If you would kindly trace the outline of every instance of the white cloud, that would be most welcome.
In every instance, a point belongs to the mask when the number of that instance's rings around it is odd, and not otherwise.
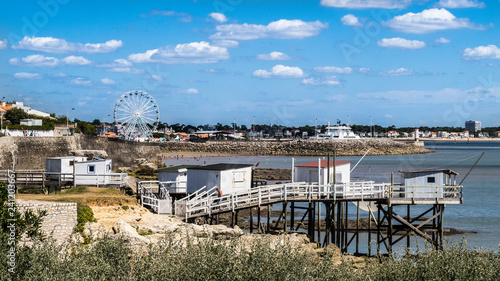
[[[234,48],[239,46],[239,42],[234,40],[216,40],[212,42],[212,44],[213,46],[229,48]]]
[[[477,24],[471,23],[469,19],[465,18],[457,18],[451,13],[445,9],[431,9],[425,10],[419,13],[409,13],[399,16],[397,16],[385,23],[386,25],[395,30],[407,33],[412,33],[421,34],[428,33],[440,30],[457,29],[461,29],[465,28],[472,29],[484,29],[485,27]]]
[[[398,38],[384,38],[378,41],[377,45],[381,47],[395,48],[412,49],[420,49],[425,47],[426,46],[425,42],[416,40],[409,40],[402,38],[396,37]]]
[[[390,114],[385,114],[385,118],[392,118],[394,117]]]
[[[451,42],[452,41],[448,39],[443,37],[441,37],[437,39],[436,38],[435,42],[438,43],[446,44]]]
[[[183,91],[183,93],[188,94],[199,94],[199,91],[197,89],[193,88],[188,88],[190,89],[185,89],[187,90]]]
[[[323,29],[328,27],[328,23],[322,23],[319,21],[309,22],[305,22],[301,20],[290,20],[283,19],[272,22],[267,25],[249,24],[246,23],[242,24],[236,24],[220,25],[216,27],[217,33],[211,36],[209,38],[213,40],[220,39],[247,40],[265,38],[290,39],[300,39],[317,35]]]
[[[255,77],[264,78],[300,78],[304,76],[304,74],[302,70],[298,67],[293,67],[281,65],[276,65],[269,71],[260,69],[253,72],[253,76]]]
[[[93,83],[89,80],[87,80],[83,78],[79,77],[79,78],[72,79],[70,82],[70,84],[75,85],[89,86]]]
[[[63,73],[55,73],[57,74],[53,74],[53,77],[60,78],[68,76],[67,75]]]
[[[91,64],[91,61],[81,56],[68,56],[61,60],[67,65],[87,65]]]
[[[341,84],[336,78],[335,76],[330,76],[332,77],[320,78],[311,78],[303,79],[302,82],[303,84],[310,85],[319,86],[323,85],[330,86],[336,86]]]
[[[361,73],[368,74],[366,73],[370,73],[373,71],[369,68],[359,68],[358,72],[359,71]]]
[[[12,76],[17,79],[40,79],[41,77],[41,75],[37,73],[33,73],[21,72],[20,73],[16,73]]]
[[[352,73],[353,69],[349,67],[343,67],[345,68],[330,66],[325,66],[323,67],[315,67],[314,70],[318,72],[333,73],[344,74],[348,74]]]
[[[220,23],[223,23],[227,21],[227,19],[225,15],[221,13],[217,13],[213,12],[208,15],[216,21]]]
[[[226,48],[222,47],[212,46],[208,42],[202,41],[200,42],[195,42],[176,45],[173,49],[168,47],[164,49],[157,49],[149,50],[143,53],[132,54],[128,56],[129,60],[135,63],[163,63],[167,64],[184,63],[215,63],[221,60],[229,59],[229,54]]]
[[[6,49],[7,47],[7,39],[3,39],[5,40],[0,40],[0,49]]]
[[[386,72],[380,73],[380,75],[385,76],[406,76],[413,75],[417,74],[413,71],[405,68],[396,68],[398,69],[393,69],[389,70]]]
[[[287,60],[291,58],[287,55],[281,52],[274,51],[268,54],[261,54],[257,55],[257,59],[262,60]]]
[[[14,49],[19,49],[37,51],[52,53],[67,53],[71,52],[94,53],[106,53],[114,51],[123,45],[122,40],[110,40],[104,43],[94,43],[96,44],[88,43],[83,44],[81,43],[72,43],[65,40],[51,37],[31,37],[25,36],[18,44],[17,46],[13,46]]]
[[[184,22],[191,22],[193,18],[191,14],[180,12],[164,10],[160,10],[154,9],[149,12],[150,13],[141,14],[141,17],[150,17],[158,15],[162,16],[177,17],[179,21]]]
[[[159,81],[163,80],[163,77],[159,75],[153,75],[155,74],[151,75],[151,78],[155,80]]]
[[[128,67],[111,67],[113,68],[106,69],[106,71],[111,72],[125,73],[134,74],[140,74],[146,72],[142,69],[140,69]]]
[[[341,21],[343,25],[352,26],[361,26],[361,24],[356,16],[355,16],[351,14],[347,14],[341,18]]]
[[[116,67],[130,67],[134,65],[126,59],[116,59],[111,63],[109,63],[98,65],[98,67],[107,67],[111,68]]]
[[[471,60],[488,59],[500,59],[500,48],[495,45],[490,45],[486,46],[480,46],[473,48],[467,48],[464,50],[463,57],[465,59]]]
[[[487,6],[482,2],[475,0],[469,1],[471,0],[440,0],[438,4],[438,6],[445,8],[483,8]]]
[[[100,80],[102,84],[109,85],[114,85],[117,83],[113,80],[108,78],[104,78]]]
[[[411,4],[412,0],[321,0],[321,5],[329,7],[341,8],[356,9],[378,8],[383,9],[398,9],[405,8]]]
[[[38,67],[54,67],[58,65],[59,65],[59,59],[52,57],[46,57],[42,55],[30,55],[26,57],[20,59],[18,58],[13,58],[9,60],[9,64],[14,65],[24,65]]]

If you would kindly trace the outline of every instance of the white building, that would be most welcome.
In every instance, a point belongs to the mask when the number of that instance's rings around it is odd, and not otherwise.
[[[323,160],[321,161],[316,161],[308,163],[297,165],[294,168],[294,173],[293,182],[300,182],[317,183],[319,177],[319,185],[326,184],[328,179],[328,169],[330,170],[330,174],[329,179],[330,183],[334,183],[334,170],[335,170],[335,183],[343,183],[350,182],[350,161],[335,161],[335,169],[334,168],[334,161],[330,161],[329,166],[327,161]]]
[[[37,110],[30,108],[32,107],[26,106],[22,103],[24,102],[17,102],[14,104],[12,104],[12,107],[15,108],[19,108],[26,112],[27,114],[40,116],[43,117],[50,117],[50,114]]]
[[[20,125],[31,126],[42,126],[42,120],[40,119],[23,119],[20,121]]]
[[[157,169],[154,171],[159,173],[159,182],[165,186],[169,192],[169,194],[187,194],[187,174],[188,168],[196,167],[196,165],[181,165],[175,166]]]
[[[49,178],[53,180],[58,180],[59,178],[63,181],[73,181],[73,175],[75,175],[75,185],[94,185],[121,184],[121,182],[117,182],[117,176],[122,180],[121,174],[112,174],[112,159],[101,159],[89,160],[85,157],[75,156],[68,156],[66,157],[51,157],[46,159],[46,172],[50,174]]]
[[[452,170],[446,169],[436,169],[432,170],[415,170],[399,171],[402,175],[402,193],[405,198],[443,198],[443,187],[447,185],[456,185],[455,181],[457,173]]]
[[[251,188],[252,174],[252,165],[246,164],[232,164],[222,163],[220,164],[215,164],[202,166],[190,167],[187,171],[187,189],[188,193],[193,193],[199,190],[209,190],[215,187],[220,188],[223,194],[228,194],[243,190],[248,190]]]

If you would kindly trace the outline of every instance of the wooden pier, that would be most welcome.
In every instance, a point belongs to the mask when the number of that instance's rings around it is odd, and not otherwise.
[[[366,181],[337,184],[295,183],[255,186],[249,190],[218,196],[215,188],[205,191],[200,191],[175,201],[175,214],[190,222],[201,220],[211,223],[218,223],[220,214],[231,214],[231,225],[238,225],[238,214],[245,210],[249,217],[249,233],[305,231],[311,242],[316,242],[320,246],[325,246],[330,243],[335,243],[345,254],[350,248],[353,253],[371,255],[376,253],[389,252],[397,245],[410,246],[412,238],[419,237],[438,248],[442,246],[444,230],[444,214],[445,206],[451,204],[462,204],[462,186],[450,185],[432,187],[426,186],[404,186]],[[149,186],[140,186],[141,198],[149,204],[156,202],[149,200],[152,183],[148,182]],[[271,207],[274,205],[279,208],[279,216],[275,221],[271,221]],[[362,243],[367,243],[367,253],[361,253],[359,249]],[[159,192],[154,199],[162,199]],[[413,206],[424,206],[418,208]]]

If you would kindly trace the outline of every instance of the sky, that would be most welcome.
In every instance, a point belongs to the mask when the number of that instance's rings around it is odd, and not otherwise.
[[[171,124],[270,124],[294,126],[334,123],[341,119],[342,123],[404,127],[409,126],[464,126],[465,120],[480,120],[483,127],[500,126],[500,1],[460,0],[333,0],[281,1],[261,0],[131,1],[22,0],[2,2],[0,10],[0,88],[6,101],[21,101],[35,109],[82,120],[113,121],[113,111],[120,97],[130,91],[141,90],[151,95],[159,105],[161,121]]]

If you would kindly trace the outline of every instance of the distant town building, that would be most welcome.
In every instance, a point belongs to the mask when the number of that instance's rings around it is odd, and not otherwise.
[[[42,126],[42,120],[40,119],[23,119],[20,121],[20,125],[31,126]]]
[[[43,117],[50,117],[50,114],[37,110],[30,108],[32,107],[26,106],[22,103],[24,102],[17,102],[14,104],[12,104],[12,108],[17,108],[21,109],[27,113],[27,114],[40,116]]]
[[[465,122],[465,129],[474,134],[474,136],[477,136],[477,134],[480,130],[481,132],[481,123],[480,121],[476,121],[470,120]]]

